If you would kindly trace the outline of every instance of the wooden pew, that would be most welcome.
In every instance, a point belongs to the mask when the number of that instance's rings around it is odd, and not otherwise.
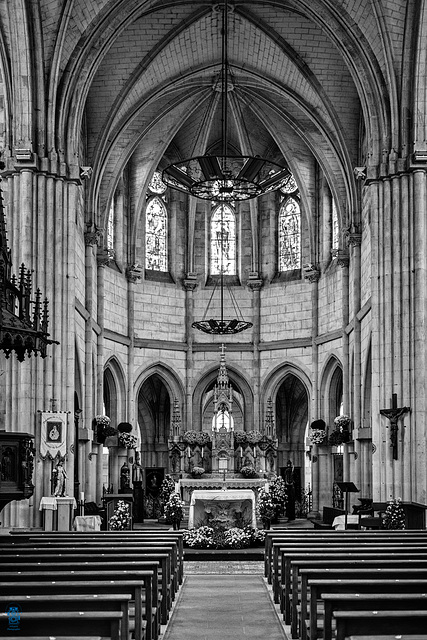
[[[411,608],[406,611],[387,610],[381,611],[337,611],[334,616],[336,621],[336,640],[343,640],[352,635],[371,634],[377,637],[388,634],[392,634],[411,633],[421,633],[425,631],[427,627],[427,611]]]
[[[0,610],[4,611],[9,603],[18,604],[23,612],[38,612],[45,611],[56,612],[58,616],[67,611],[121,611],[122,614],[120,640],[129,640],[130,627],[129,620],[130,602],[132,598],[131,593],[123,594],[83,594],[79,593],[73,594],[56,594],[49,593],[45,594],[39,593],[43,590],[40,586],[38,594],[34,595],[26,594],[11,593],[7,595],[0,595]]]
[[[321,531],[305,530],[276,530],[267,532],[265,542],[265,576],[270,584],[272,583],[272,575],[274,571],[273,562],[273,544],[281,542],[283,547],[289,542],[306,542],[310,540],[314,542],[322,542],[326,543],[331,540],[344,540],[353,539],[358,540],[369,539],[376,540],[397,538],[418,540],[423,537],[427,542],[427,530],[397,530],[365,531]]]
[[[129,564],[134,567],[136,562],[157,562],[159,566],[159,594],[158,605],[161,611],[161,623],[166,625],[172,604],[174,593],[174,587],[171,575],[171,558],[169,554],[159,552],[166,551],[167,547],[140,548],[127,552],[122,551],[118,552],[114,548],[104,549],[101,553],[98,547],[75,546],[71,547],[55,547],[51,548],[33,547],[19,549],[15,547],[3,547],[0,562],[4,563],[27,564],[32,563],[43,564],[49,562],[62,563],[71,562],[82,567],[97,560],[98,563],[105,562],[107,567],[116,566],[123,568]]]
[[[360,556],[349,560],[344,554],[335,556],[331,559],[325,559],[325,555],[308,559],[292,561],[292,586],[291,609],[291,621],[293,637],[296,637],[297,618],[301,637],[305,639],[306,623],[308,608],[308,583],[310,579],[338,576],[356,575],[354,569],[358,571],[366,569],[373,571],[384,569],[391,569],[408,570],[412,568],[427,570],[427,555],[414,556],[410,558],[397,554],[389,554],[385,553],[375,557],[369,556]]]
[[[306,543],[310,541],[316,544],[350,540],[359,540],[363,541],[368,540],[378,541],[382,539],[393,539],[412,540],[416,541],[423,540],[427,541],[427,531],[422,531],[418,530],[414,531],[389,531],[385,530],[377,531],[338,531],[320,532],[316,533],[311,530],[296,531],[292,529],[292,532],[282,533],[273,533],[268,532],[265,543],[265,575],[271,584],[277,558],[274,554],[274,549],[281,544],[282,547],[295,542]]]
[[[135,637],[141,639],[145,636],[145,640],[156,640],[160,630],[159,617],[155,607],[158,592],[157,567],[154,567],[150,570],[80,570],[72,571],[59,569],[51,570],[1,572],[0,593],[6,595],[13,590],[15,593],[18,585],[22,583],[24,593],[30,589],[30,582],[50,582],[54,587],[59,589],[62,582],[75,582],[82,590],[90,583],[91,588],[90,593],[105,592],[106,588],[108,592],[122,582],[127,589],[132,588],[132,596],[135,602]],[[146,621],[145,635],[143,631],[143,616],[144,612]],[[4,591],[6,582],[9,586],[9,591]]]
[[[323,543],[303,542],[299,543],[289,543],[284,547],[279,543],[273,543],[273,551],[276,563],[277,564],[272,583],[274,600],[276,603],[280,603],[281,587],[281,574],[280,572],[283,560],[279,563],[278,558],[282,555],[288,556],[293,553],[320,553],[328,551],[328,553],[345,551],[349,553],[357,553],[362,551],[366,553],[376,554],[381,547],[378,542],[370,540],[352,542],[349,538],[346,542],[339,540],[331,541],[326,545]],[[419,542],[394,540],[395,541],[388,541],[385,547],[390,553],[400,551],[409,554],[415,551],[422,552],[427,552],[427,540],[425,545],[421,546]],[[287,615],[289,615],[289,609],[287,609]],[[283,581],[286,582],[286,575]]]
[[[156,566],[158,570],[159,556],[155,554],[150,561],[146,555],[143,560],[137,560],[121,558],[120,560],[104,559],[100,560],[96,557],[91,557],[85,560],[78,554],[73,561],[68,556],[48,555],[45,559],[35,556],[31,562],[28,556],[14,558],[11,562],[7,562],[4,556],[0,557],[0,573],[11,571],[24,565],[25,571],[55,571],[58,569],[74,572],[86,569],[95,570],[121,570],[132,571],[138,569],[149,570]],[[166,595],[163,596],[162,590],[160,587],[155,603],[155,608],[159,611],[161,624],[167,624],[169,610],[167,606]]]
[[[364,610],[368,609],[377,610],[395,610],[413,608],[419,610],[427,609],[427,593],[358,593],[353,592],[349,593],[327,593],[320,595],[324,604],[323,635],[323,640],[332,640],[332,615],[339,610]]]
[[[101,633],[102,638],[111,638],[111,640],[120,640],[120,625],[123,613],[119,611],[63,611],[60,615],[56,612],[47,611],[35,612],[21,611],[20,616],[20,628],[25,634],[31,633],[33,638],[41,635],[60,636],[71,631],[74,636],[84,636],[95,633]],[[8,631],[7,618],[7,612],[0,612],[0,624],[2,628],[2,638],[19,637],[20,633],[15,630]]]
[[[183,534],[176,532],[144,532],[118,531],[116,532],[111,531],[107,532],[40,532],[34,533],[28,532],[11,535],[7,537],[7,542],[0,540],[0,544],[33,544],[56,543],[63,540],[63,544],[72,544],[92,541],[97,544],[121,545],[127,542],[133,545],[142,542],[145,544],[176,545],[176,553],[174,564],[176,573],[175,584],[175,591],[177,591],[183,579]]]
[[[318,633],[317,616],[318,603],[321,601],[323,595],[330,593],[370,593],[374,592],[382,594],[387,593],[393,593],[402,594],[406,593],[415,594],[424,593],[427,589],[427,577],[422,578],[418,575],[412,574],[412,577],[407,578],[399,577],[398,581],[395,577],[385,577],[377,573],[374,577],[367,576],[355,578],[337,578],[333,579],[327,578],[309,579],[310,599],[310,619],[309,638],[317,638]],[[409,628],[402,632],[409,632]],[[363,633],[367,634],[368,630]]]

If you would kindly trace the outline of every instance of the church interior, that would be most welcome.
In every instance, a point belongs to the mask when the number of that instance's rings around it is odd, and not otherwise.
[[[427,9],[424,2],[396,0],[366,1],[288,0],[223,2],[175,0],[20,0],[0,4],[1,266],[0,403],[2,530],[43,528],[42,501],[55,495],[55,479],[61,476],[60,494],[101,508],[109,494],[132,493],[141,518],[157,518],[156,489],[170,475],[188,502],[195,487],[256,487],[292,468],[297,511],[318,518],[324,506],[344,506],[339,483],[353,483],[357,489],[349,501],[398,499],[423,508],[427,505],[426,424],[427,137],[426,75]]]

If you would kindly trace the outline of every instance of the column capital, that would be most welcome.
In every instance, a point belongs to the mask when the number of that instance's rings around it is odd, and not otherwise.
[[[183,280],[182,282],[184,291],[193,291],[197,288],[198,284],[197,277],[197,273],[191,272],[189,272]]]
[[[115,253],[113,249],[111,249],[103,247],[98,250],[97,255],[97,264],[101,267],[108,266],[115,256]]]
[[[102,231],[96,227],[94,228],[86,231],[84,234],[85,245],[88,246],[98,246],[102,237]]]
[[[360,246],[362,241],[362,232],[360,224],[351,224],[348,228],[344,230],[344,234],[348,246]]]
[[[249,288],[253,291],[258,291],[262,288],[263,284],[263,281],[258,272],[250,272],[249,275],[247,283],[248,288]]]
[[[311,283],[318,282],[319,278],[320,280],[321,273],[317,266],[312,263],[308,263],[303,265],[302,270],[303,268],[304,278],[307,280]]]
[[[332,257],[336,259],[338,265],[344,268],[349,266],[350,259],[348,251],[344,249],[338,249],[332,249],[331,252]]]
[[[129,282],[135,283],[142,278],[142,272],[143,270],[141,266],[137,263],[132,263],[134,264],[128,266],[126,269],[126,276]]]

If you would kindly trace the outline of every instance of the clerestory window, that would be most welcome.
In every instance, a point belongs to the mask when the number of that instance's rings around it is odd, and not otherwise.
[[[236,248],[236,218],[234,210],[230,205],[221,203],[213,211],[211,218],[210,231],[210,275],[217,275],[222,273],[225,275],[236,275],[237,271]]]
[[[278,218],[278,272],[286,272],[301,268],[301,217],[299,192],[298,187],[294,178],[290,175],[285,184],[280,187],[280,206]]]
[[[155,171],[149,186],[149,194],[147,200],[145,212],[145,267],[150,270],[162,272],[168,272],[168,216],[163,194],[166,190],[166,186],[162,181],[159,171]]]

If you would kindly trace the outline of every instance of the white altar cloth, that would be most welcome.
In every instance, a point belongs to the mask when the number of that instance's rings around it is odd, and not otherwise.
[[[189,529],[200,526],[203,519],[210,513],[218,517],[224,516],[228,513],[240,513],[245,516],[251,526],[256,527],[255,496],[254,491],[245,489],[240,490],[236,489],[230,490],[194,490],[191,497],[189,513]]]

